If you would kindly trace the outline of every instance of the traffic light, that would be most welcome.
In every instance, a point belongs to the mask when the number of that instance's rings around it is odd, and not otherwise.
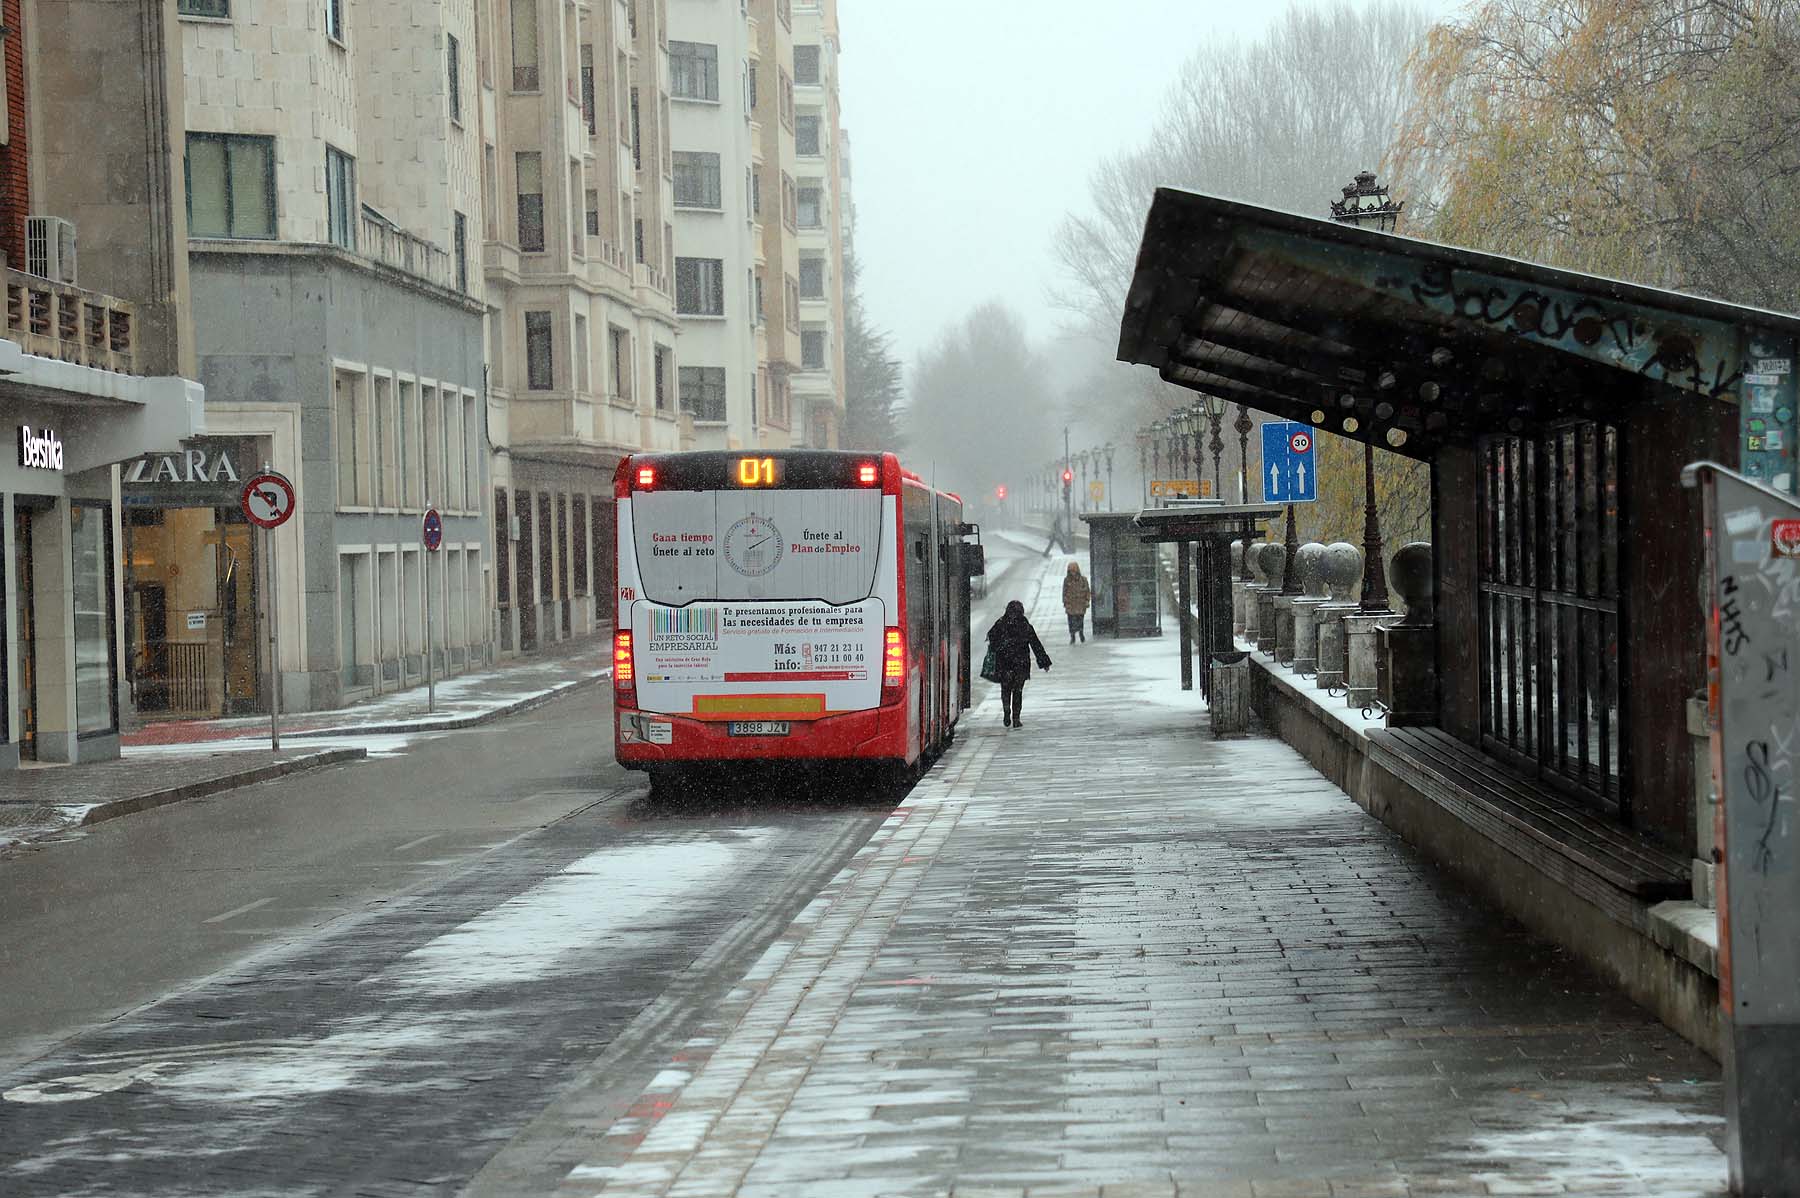
[[[1065,488],[1069,487],[1072,483],[1074,476],[1072,469],[1065,467],[1062,473],[1062,481]]]
[[[998,501],[1004,502],[1007,496],[1007,487],[1003,484],[998,484],[995,489],[996,497]]]

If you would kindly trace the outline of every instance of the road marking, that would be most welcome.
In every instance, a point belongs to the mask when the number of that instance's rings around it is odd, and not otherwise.
[[[443,833],[439,832],[425,835],[397,846],[391,851],[396,852],[403,852],[419,846],[427,842],[441,837]]]
[[[206,924],[220,923],[270,904],[275,900],[271,897],[260,899],[202,921]]]

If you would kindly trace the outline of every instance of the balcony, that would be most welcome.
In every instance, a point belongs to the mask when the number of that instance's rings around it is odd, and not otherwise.
[[[365,207],[361,213],[357,251],[369,259],[443,288],[457,290],[454,262],[451,253],[424,239],[403,230]]]
[[[5,272],[6,302],[6,337],[16,341],[25,353],[123,374],[138,374],[136,334],[133,305],[126,301],[8,268]]]

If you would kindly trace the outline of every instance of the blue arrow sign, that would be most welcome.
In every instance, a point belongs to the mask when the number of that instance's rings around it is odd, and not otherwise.
[[[1306,424],[1289,420],[1262,424],[1262,483],[1265,502],[1278,503],[1311,502],[1317,498],[1317,481],[1314,428]]]

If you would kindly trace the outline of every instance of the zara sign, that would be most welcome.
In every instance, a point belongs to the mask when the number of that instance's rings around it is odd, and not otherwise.
[[[44,429],[35,431],[28,425],[21,425],[19,432],[19,462],[21,467],[61,472],[64,467],[63,443],[52,430]]]
[[[255,472],[256,444],[248,438],[206,437],[187,441],[174,451],[150,454],[127,463],[122,472],[123,497],[128,506],[159,507],[207,506],[236,508],[242,480]]]

